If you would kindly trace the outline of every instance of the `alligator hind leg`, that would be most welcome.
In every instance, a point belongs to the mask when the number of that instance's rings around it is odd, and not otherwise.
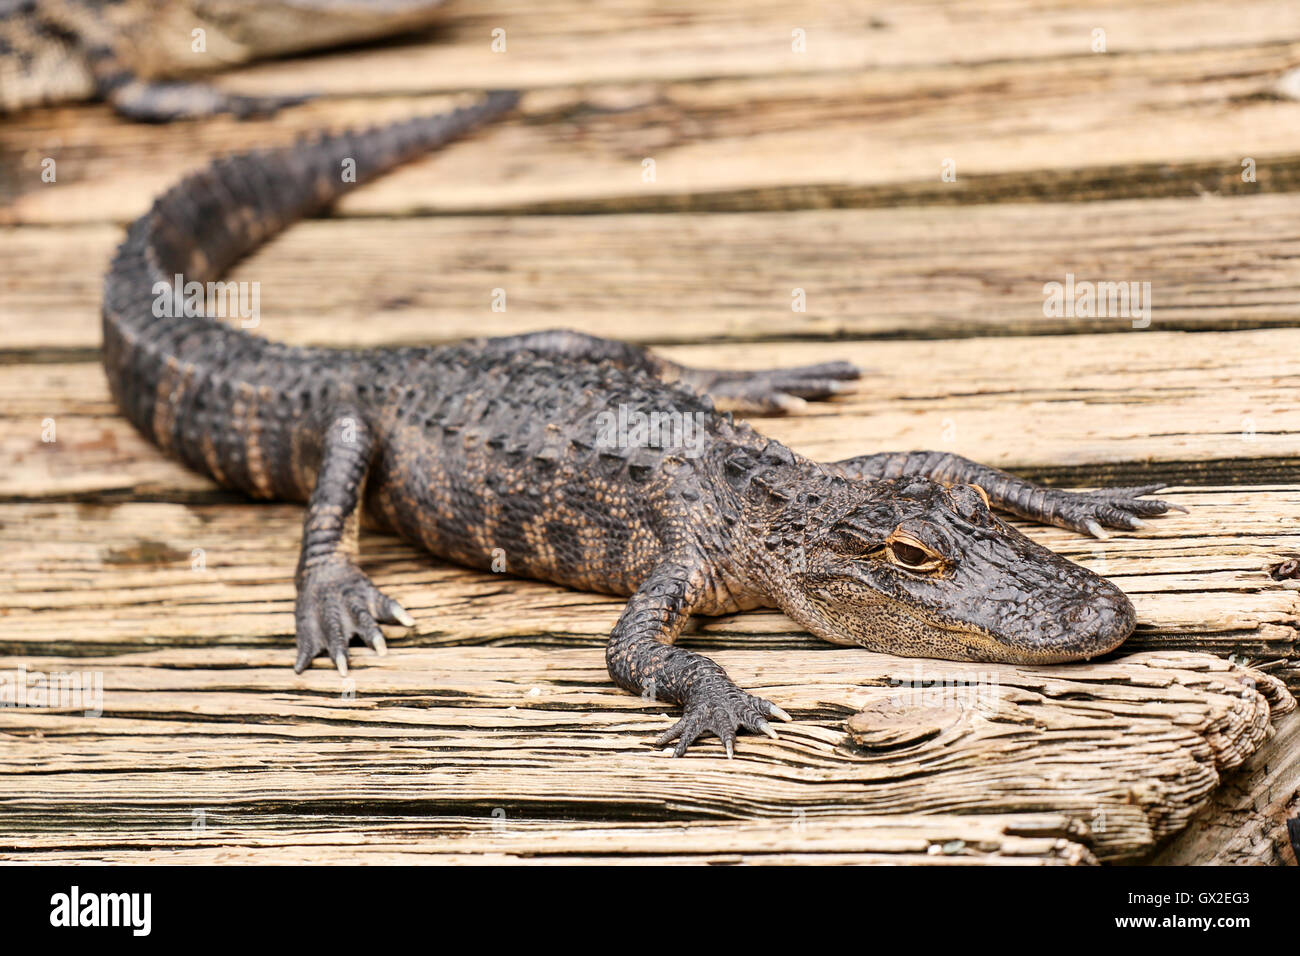
[[[304,102],[312,98],[308,95],[258,97],[228,93],[201,83],[148,81],[137,76],[121,63],[110,49],[101,47],[88,50],[88,57],[98,96],[107,101],[124,117],[141,122],[165,123],[181,119],[200,118],[226,113],[241,118],[272,114],[281,109]]]
[[[321,444],[320,461],[315,484],[309,500],[295,582],[297,586],[295,617],[298,653],[294,668],[300,674],[319,654],[326,653],[344,677],[347,673],[347,646],[355,636],[382,655],[387,649],[379,623],[411,626],[415,622],[399,604],[380,592],[355,564],[363,488],[374,449],[374,437],[358,412],[342,408],[329,417]]]
[[[125,118],[148,123],[165,123],[183,119],[203,118],[220,114],[230,114],[240,119],[270,115],[284,108],[302,103],[312,98],[310,94],[288,96],[260,97],[231,94],[202,84],[176,82],[152,83],[132,78],[128,82],[105,93],[104,98]]]
[[[829,464],[847,477],[881,479],[909,475],[924,476],[946,484],[969,484],[979,486],[988,497],[991,504],[1020,517],[1102,538],[1106,537],[1105,528],[1136,530],[1144,526],[1143,518],[1186,509],[1162,500],[1143,497],[1164,488],[1163,484],[1102,489],[1082,493],[1044,487],[989,466],[946,452],[918,451],[874,454],[847,459]]]
[[[783,413],[801,410],[809,400],[824,400],[850,387],[848,383],[860,377],[860,370],[848,362],[834,362],[798,367],[739,371],[688,367],[662,357],[645,347],[568,330],[560,329],[513,336],[476,340],[475,344],[488,351],[507,352],[519,350],[598,361],[611,361],[621,367],[644,371],[666,382],[679,383],[711,397],[719,409],[745,413]]]
[[[719,409],[743,413],[764,414],[796,412],[804,408],[808,401],[826,400],[853,387],[849,384],[860,377],[861,371],[853,364],[841,361],[783,368],[737,371],[680,367],[679,381],[709,395]]]

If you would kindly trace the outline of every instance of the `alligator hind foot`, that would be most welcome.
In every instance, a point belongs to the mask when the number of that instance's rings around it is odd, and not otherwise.
[[[139,122],[159,123],[229,114],[241,119],[271,115],[282,109],[303,103],[313,98],[310,94],[278,96],[250,96],[227,93],[212,87],[195,83],[153,83],[131,78],[128,82],[105,92],[105,97],[120,115]]]
[[[1050,488],[1036,488],[1020,502],[1020,508],[1008,507],[1014,513],[1101,539],[1109,537],[1105,529],[1138,530],[1146,526],[1143,518],[1164,514],[1170,511],[1188,512],[1186,508],[1163,500],[1144,497],[1162,489],[1166,485],[1158,483],[1143,486],[1107,488],[1086,492],[1073,492]]]
[[[380,592],[354,562],[358,541],[362,494],[375,445],[375,435],[358,408],[340,404],[324,417],[320,433],[310,437],[319,442],[316,483],[309,499],[295,581],[297,588],[295,619],[298,652],[294,668],[300,674],[319,655],[326,652],[342,676],[347,675],[347,648],[355,636],[382,655],[387,649],[379,623],[414,625],[414,621],[400,605]]]
[[[808,401],[821,401],[851,389],[851,383],[861,377],[860,369],[848,362],[839,361],[796,367],[735,371],[709,369],[683,368],[679,381],[709,395],[719,409],[742,413],[763,414],[796,412],[803,409]]]
[[[241,118],[270,115],[282,109],[302,103],[313,98],[310,94],[275,96],[251,96],[225,92],[215,87],[196,82],[152,80],[141,77],[121,61],[111,48],[93,47],[88,53],[97,93],[123,117],[141,122],[158,123],[228,114]]]
[[[997,469],[948,452],[918,451],[865,455],[833,463],[831,467],[852,478],[886,479],[909,475],[920,475],[949,485],[966,484],[977,486],[986,496],[991,505],[1025,519],[1052,525],[1102,539],[1108,536],[1105,529],[1138,530],[1145,526],[1143,519],[1172,511],[1187,512],[1186,508],[1163,500],[1145,497],[1168,486],[1162,483],[1076,492],[1042,486]]]
[[[607,339],[568,329],[553,329],[520,335],[476,340],[472,343],[486,351],[507,354],[521,348],[547,355],[612,362],[622,368],[646,372],[665,382],[680,384],[712,398],[718,410],[743,413],[778,414],[801,410],[808,401],[824,400],[851,388],[850,382],[861,378],[861,370],[849,362],[837,361],[804,366],[755,370],[725,370],[686,366],[659,355],[644,347],[623,341]]]

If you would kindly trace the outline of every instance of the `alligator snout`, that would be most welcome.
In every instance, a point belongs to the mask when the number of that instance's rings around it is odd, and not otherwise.
[[[1112,651],[1123,643],[1133,632],[1136,621],[1136,613],[1131,601],[1117,586],[1098,576],[1090,575],[1093,579],[1089,588],[1073,601],[1063,606],[1060,614],[1044,619],[1042,630],[1031,644],[1029,658],[1040,663],[1058,663],[1090,659]]]

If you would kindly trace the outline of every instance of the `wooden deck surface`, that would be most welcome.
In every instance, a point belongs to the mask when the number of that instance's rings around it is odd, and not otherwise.
[[[1295,863],[1283,822],[1300,811],[1300,580],[1274,577],[1300,550],[1300,81],[1300,8],[1288,0],[1160,4],[1119,0],[1092,14],[1063,1],[1011,0],[987,9],[927,2],[833,4],[814,14],[788,2],[452,3],[441,28],[398,42],[250,67],[219,78],[232,91],[324,94],[273,119],[131,126],[98,104],[29,112],[0,124],[0,675],[88,672],[103,682],[102,707],[0,707],[0,860],[342,862],[428,861],[1085,863],[1107,861]],[[1165,480],[1188,510],[1101,543],[1054,529],[1026,528],[1036,540],[1112,578],[1132,596],[1141,622],[1123,654],[1082,667],[1024,668],[914,661],[821,644],[772,611],[704,621],[684,639],[795,716],[778,741],[743,737],[731,762],[712,741],[674,762],[650,749],[670,710],[615,690],[604,672],[602,645],[619,601],[448,566],[381,534],[363,537],[363,568],[418,619],[381,660],[358,648],[347,682],[323,666],[292,675],[292,576],[302,512],[292,505],[246,503],[164,457],[116,415],[97,361],[101,275],[126,223],[177,177],[223,151],[288,142],[304,131],[424,113],[491,86],[526,90],[518,115],[349,196],[332,216],[301,224],[238,266],[233,277],[261,283],[262,333],[284,341],[338,345],[414,344],[563,325],[662,346],[682,361],[738,367],[848,359],[869,370],[859,390],[797,416],[754,423],[804,453],[829,460],[880,449],[943,448],[1067,487]],[[1045,317],[1043,284],[1078,280],[1151,282],[1150,327],[1119,317]],[[40,182],[43,158],[57,160],[57,183]],[[507,312],[491,311],[492,289],[507,289]],[[507,53],[490,52],[495,27],[506,29]]]

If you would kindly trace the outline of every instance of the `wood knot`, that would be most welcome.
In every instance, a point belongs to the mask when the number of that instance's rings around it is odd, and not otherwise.
[[[860,747],[875,751],[888,750],[917,745],[953,729],[963,722],[964,708],[956,704],[949,706],[928,706],[891,698],[884,698],[870,704],[848,719],[846,726],[852,741]]]
[[[1269,572],[1271,577],[1275,580],[1279,580],[1296,579],[1300,578],[1300,558],[1292,557],[1286,559],[1279,563],[1270,567]]]

